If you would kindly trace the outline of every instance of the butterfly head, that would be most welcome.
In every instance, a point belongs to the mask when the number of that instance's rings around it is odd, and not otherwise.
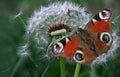
[[[112,15],[111,10],[107,9],[105,9],[101,12],[99,12],[99,16],[102,20],[106,20],[110,19],[111,15]]]

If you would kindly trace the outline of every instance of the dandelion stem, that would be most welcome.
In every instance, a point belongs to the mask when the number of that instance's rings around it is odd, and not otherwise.
[[[61,77],[65,77],[65,61],[63,57],[60,57],[60,66],[61,70],[60,68],[61,72]]]
[[[77,63],[74,75],[74,77],[79,77],[79,75],[81,64],[79,64]]]

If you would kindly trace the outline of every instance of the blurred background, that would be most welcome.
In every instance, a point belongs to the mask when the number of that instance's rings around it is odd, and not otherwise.
[[[17,50],[19,45],[24,41],[25,27],[25,23],[26,25],[29,18],[30,18],[34,11],[40,8],[40,6],[45,6],[49,4],[54,2],[59,1],[59,0],[0,0],[0,77],[9,77],[14,73],[13,77],[41,77],[45,68],[46,68],[47,64],[40,64],[40,66],[30,62],[29,60],[25,60],[25,62],[23,62],[23,65],[19,66],[19,70],[18,68],[17,70],[18,66],[15,65],[17,65],[19,58],[17,54]],[[101,65],[93,67],[92,67],[89,65],[82,65],[80,75],[80,77],[119,77],[120,75],[120,51],[119,53],[120,48],[118,48],[116,52],[117,52],[118,56],[115,57],[115,59],[107,61],[106,65]],[[120,0],[68,0],[86,7],[88,8],[88,12],[90,12],[93,14],[97,13],[98,11],[103,9],[107,7],[112,9],[113,13],[113,18],[120,15]],[[53,61],[54,62],[50,64],[47,72],[45,76],[46,77],[60,77],[59,62],[58,60],[55,60],[55,62]],[[75,64],[71,64],[71,65],[66,63],[67,66],[66,67],[67,72],[66,73],[67,77],[73,77],[75,66]],[[22,12],[21,16],[16,18],[14,17],[21,12]],[[60,0],[60,1],[64,2],[65,0]],[[120,22],[118,24],[118,26],[120,26]],[[120,21],[120,18],[117,20]],[[44,59],[43,62],[44,63],[45,63]],[[120,35],[119,32],[118,35]],[[40,67],[41,65],[42,67],[42,68]],[[14,70],[15,68],[17,69],[15,70]]]

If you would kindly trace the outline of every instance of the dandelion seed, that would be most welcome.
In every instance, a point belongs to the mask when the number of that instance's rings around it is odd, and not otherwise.
[[[23,11],[20,11],[17,15],[13,16],[13,19],[15,19],[22,15],[23,13]]]

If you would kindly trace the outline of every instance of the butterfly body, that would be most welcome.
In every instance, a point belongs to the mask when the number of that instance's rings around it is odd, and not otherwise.
[[[101,12],[100,12],[93,17],[93,19],[88,23],[86,28],[84,29],[78,28],[77,32],[76,34],[71,36],[67,38],[65,38],[59,41],[59,43],[55,44],[51,51],[53,55],[56,55],[69,58],[70,59],[72,59],[73,58],[76,62],[81,64],[82,63],[88,63],[92,61],[97,57],[108,50],[112,43],[112,37],[110,33],[109,33],[111,29],[111,11],[107,9],[105,9]],[[53,54],[56,53],[58,54]]]

